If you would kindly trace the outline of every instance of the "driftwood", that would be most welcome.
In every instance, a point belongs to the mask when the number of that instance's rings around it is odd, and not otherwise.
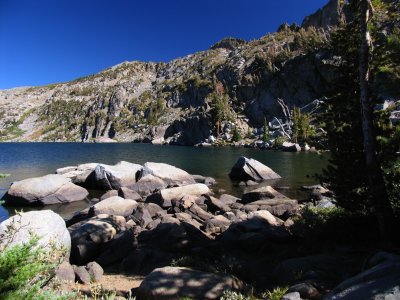
[[[289,129],[292,122],[292,120],[290,111],[287,105],[283,99],[278,97],[277,102],[280,106],[282,110],[283,114],[285,118],[286,124],[289,124]]]
[[[274,117],[274,121],[275,119],[278,123],[281,129],[286,136],[290,139],[291,137],[286,131],[284,128],[284,124],[282,124],[278,118]],[[289,128],[290,130],[290,125]]]

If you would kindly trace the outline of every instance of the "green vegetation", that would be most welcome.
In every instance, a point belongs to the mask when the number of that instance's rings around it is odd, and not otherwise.
[[[46,124],[42,130],[42,134],[46,135],[45,140],[49,141],[64,140],[76,140],[76,134],[85,119],[85,103],[77,100],[70,100],[66,101],[62,100],[56,100],[43,106],[39,112],[39,120]],[[91,121],[89,117],[86,121]]]
[[[159,124],[160,117],[165,110],[166,105],[165,104],[165,100],[160,98],[158,98],[156,102],[157,103],[153,103],[148,110],[147,120],[147,124],[150,125],[155,125]]]
[[[301,28],[295,24],[290,26],[286,24],[281,26],[277,33],[265,35],[260,39],[249,42],[243,54],[247,58],[254,57],[257,65],[273,73],[280,70],[281,67],[289,60],[299,55],[312,53],[325,46],[328,42],[328,34],[322,29],[315,29],[314,27],[306,28]]]
[[[287,287],[278,287],[270,291],[266,291],[263,295],[263,297],[265,297],[270,300],[281,300],[282,298],[287,292],[289,288]]]
[[[43,286],[48,282],[51,277],[57,264],[52,261],[50,255],[45,251],[43,247],[38,246],[38,237],[32,237],[26,244],[7,247],[0,253],[0,299],[61,299],[74,299],[74,295],[58,295],[52,288],[43,289]]]
[[[300,219],[297,219],[298,222],[297,225],[304,226],[301,231],[307,230],[314,231],[323,229],[324,226],[329,223],[338,223],[345,218],[350,216],[351,214],[347,211],[342,208],[333,207],[327,208],[323,208],[307,207],[302,210]]]
[[[22,124],[18,121],[10,121],[5,123],[6,125],[5,129],[1,130],[0,131],[0,141],[7,139],[10,139],[15,138],[20,136],[25,132],[19,128],[19,125]]]
[[[0,130],[0,141],[4,140],[9,139],[17,138],[25,133],[26,132],[18,127],[36,110],[32,108],[24,112],[18,120],[9,121],[5,122],[6,127],[2,130]],[[4,116],[4,112],[3,110],[0,114]]]
[[[89,96],[93,94],[96,90],[96,88],[92,86],[84,86],[86,87],[79,88],[75,88],[68,94],[71,96]]]
[[[208,95],[211,100],[212,114],[214,125],[216,129],[216,136],[218,137],[221,132],[221,125],[222,121],[227,120],[232,120],[232,111],[229,105],[229,98],[225,91],[224,85],[221,82],[217,81],[214,84],[214,92]]]
[[[234,142],[238,142],[238,141],[242,140],[242,135],[241,137],[239,130],[238,132],[237,126],[234,126],[233,132],[232,139]]]
[[[0,178],[5,178],[10,176],[10,174],[4,173],[0,173]]]
[[[281,146],[283,143],[288,141],[289,139],[285,136],[280,136],[276,138],[274,142],[274,146],[277,147]]]
[[[188,79],[183,81],[184,82],[179,83],[173,80],[166,81],[165,84],[167,84],[171,86],[175,86],[175,87],[179,92],[183,93],[187,93],[192,89],[198,90],[201,89],[212,90],[213,86],[212,82],[208,79],[204,79],[199,76],[201,75],[195,74]]]
[[[327,104],[327,112],[321,118],[325,123],[325,128],[327,132],[328,146],[331,151],[330,165],[326,169],[321,177],[322,181],[329,182],[335,193],[339,205],[347,209],[369,214],[374,202],[368,183],[367,176],[368,172],[365,160],[359,94],[359,49],[361,42],[358,18],[356,18],[353,22],[342,26],[332,34],[331,50],[336,56],[341,57],[342,61],[339,70],[341,78],[332,84],[335,90]],[[378,11],[375,15],[372,37],[375,42],[379,42],[371,62],[371,77],[370,90],[373,101],[370,105],[374,106],[382,101],[382,93],[386,93],[386,97],[397,99],[400,97],[400,84],[393,84],[391,89],[381,87],[391,82],[382,72],[386,74],[388,69],[392,70],[396,75],[392,77],[394,83],[400,78],[400,71],[395,71],[400,62],[396,39],[399,32],[395,29],[388,34],[390,38],[385,41],[379,41],[380,35],[376,34],[387,21],[377,18],[381,16],[389,16]],[[400,200],[398,189],[400,176],[398,166],[399,158],[396,153],[399,149],[399,143],[400,127],[388,125],[387,114],[375,113],[373,117],[378,144],[378,155],[384,171],[387,191],[391,200],[392,208],[398,208]],[[355,11],[358,7],[352,7]],[[381,79],[385,77],[385,82]]]
[[[146,90],[146,91],[142,93],[139,97],[139,101],[143,102],[147,102],[152,100],[153,98],[151,90]]]
[[[302,113],[300,109],[301,108],[295,107],[292,111],[292,119],[293,125],[292,127],[293,135],[292,137],[295,143],[296,143],[300,142],[298,141],[307,142],[311,131],[310,124],[310,115],[306,113]]]

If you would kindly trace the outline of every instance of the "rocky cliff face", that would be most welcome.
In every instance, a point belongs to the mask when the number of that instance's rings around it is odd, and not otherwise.
[[[306,17],[303,21],[302,26],[306,28],[311,27],[318,27],[326,29],[333,26],[337,25],[341,17],[342,7],[344,2],[341,0],[330,0],[324,7],[320,9],[312,15]]]
[[[336,10],[335,1],[331,1],[325,8],[305,20],[303,27],[282,25],[275,34],[270,34],[250,42],[232,38],[223,39],[208,50],[176,59],[168,63],[125,62],[96,74],[69,82],[40,87],[29,87],[0,91],[0,140],[33,141],[91,141],[103,136],[122,141],[138,141],[165,140],[174,144],[192,145],[203,141],[218,130],[222,120],[226,126],[236,123],[241,131],[262,126],[265,117],[279,116],[283,113],[276,99],[282,99],[290,107],[303,105],[324,96],[331,88],[329,82],[337,76],[337,59],[324,50],[328,34],[323,28],[327,24],[332,25],[336,20],[331,12]]]

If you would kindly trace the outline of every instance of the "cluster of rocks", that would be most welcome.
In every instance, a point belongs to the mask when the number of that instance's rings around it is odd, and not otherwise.
[[[47,246],[56,240],[57,246],[48,249],[63,249],[66,260],[57,270],[57,276],[63,280],[87,283],[100,280],[104,271],[145,277],[140,286],[132,292],[140,299],[175,299],[185,297],[200,299],[218,299],[225,290],[242,291],[246,289],[246,282],[265,288],[271,287],[271,283],[290,286],[287,299],[318,298],[332,288],[332,276],[337,276],[336,283],[348,278],[348,274],[355,274],[358,266],[352,260],[346,264],[346,256],[322,255],[286,259],[272,266],[266,253],[295,245],[296,239],[291,229],[302,205],[263,183],[245,192],[240,198],[225,193],[217,197],[209,187],[216,181],[211,178],[190,174],[173,166],[159,163],[146,163],[142,166],[125,162],[121,162],[114,166],[94,163],[58,169],[54,182],[62,182],[73,188],[95,188],[104,190],[104,194],[89,207],[77,213],[66,222],[54,212],[47,210],[30,212],[14,216],[0,224],[0,233],[3,237],[10,228],[16,228],[17,235],[13,234],[12,238],[14,243],[26,242],[33,229]],[[255,160],[241,157],[233,167],[229,175],[235,181],[259,183],[281,177],[266,166]],[[35,203],[46,204],[38,192],[29,198],[29,191],[23,191],[24,186],[31,188],[33,184],[26,180],[26,184],[14,183],[6,195],[7,201],[26,199]],[[361,295],[368,292],[368,288],[355,291],[351,281],[346,281],[331,292],[332,299],[341,299],[344,290]],[[68,199],[62,192],[69,189],[49,184],[54,194],[42,192],[45,199]],[[329,196],[329,191],[317,186],[308,187],[315,199]],[[380,265],[374,276],[382,269],[391,271],[386,275],[391,278],[397,275],[399,268],[389,265]],[[47,183],[52,177],[48,175],[33,181]],[[357,283],[370,278],[368,274],[357,277]],[[191,264],[184,265],[185,258],[193,260]],[[0,247],[9,244],[3,238]],[[220,270],[228,270],[236,278]],[[382,285],[379,281],[373,287]],[[43,192],[39,185],[37,191]]]
[[[102,279],[104,272],[103,268],[99,264],[95,262],[90,262],[83,266],[72,265],[67,261],[63,261],[57,268],[55,271],[55,275],[57,279],[63,282],[73,283],[77,282],[85,284],[89,284],[91,283],[98,282]]]

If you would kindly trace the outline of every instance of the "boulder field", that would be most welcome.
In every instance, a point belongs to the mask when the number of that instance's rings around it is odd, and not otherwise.
[[[64,281],[76,281],[88,284],[100,280],[104,271],[133,277],[140,276],[144,277],[140,286],[131,291],[138,299],[180,299],[186,297],[197,299],[219,299],[225,291],[246,293],[252,286],[258,290],[266,290],[278,285],[288,287],[286,299],[319,299],[324,295],[329,299],[348,299],[353,296],[368,299],[376,291],[381,295],[398,296],[399,256],[384,253],[371,261],[370,266],[360,272],[361,258],[355,258],[344,251],[297,257],[283,254],[295,246],[299,237],[293,227],[304,204],[289,198],[270,186],[279,175],[266,166],[252,159],[240,157],[229,175],[236,181],[252,181],[260,183],[246,188],[241,198],[226,194],[216,195],[212,189],[213,178],[190,174],[176,167],[160,163],[147,163],[142,166],[122,161],[114,166],[93,163],[57,169],[57,174],[14,182],[5,196],[6,203],[51,204],[51,199],[66,199],[81,200],[89,195],[86,190],[94,187],[103,191],[103,195],[66,221],[50,210],[35,211],[17,214],[0,224],[0,235],[13,237],[13,243],[27,242],[31,233],[38,235],[41,245],[57,244],[48,251],[63,248],[66,259],[56,270],[57,279]],[[305,187],[317,201],[324,200],[331,192],[320,186]],[[9,244],[8,239],[1,238],[0,245],[3,249]],[[286,258],[276,262],[277,256]],[[9,233],[10,228],[14,228],[16,232]]]

